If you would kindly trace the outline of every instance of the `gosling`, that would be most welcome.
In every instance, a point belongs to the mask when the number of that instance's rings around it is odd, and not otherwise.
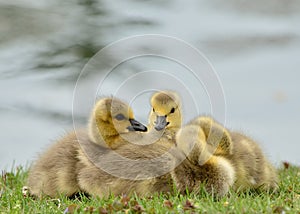
[[[46,196],[55,197],[61,194],[70,197],[77,193],[82,191],[78,182],[78,173],[80,172],[82,165],[82,159],[86,160],[85,145],[89,143],[102,145],[106,148],[112,148],[123,143],[120,139],[119,134],[123,134],[136,131],[145,131],[148,129],[137,121],[134,118],[132,109],[126,104],[117,99],[108,98],[104,98],[97,102],[96,106],[93,110],[88,128],[90,130],[80,130],[69,133],[46,150],[36,161],[29,170],[27,185],[32,196],[41,197]],[[113,102],[114,103],[113,108],[109,108]]]
[[[176,188],[183,193],[187,190],[190,192],[199,193],[202,187],[210,194],[217,197],[221,197],[227,194],[231,186],[233,186],[236,176],[235,170],[230,161],[223,157],[211,154],[207,147],[206,148],[207,143],[205,134],[202,128],[197,125],[190,124],[180,129],[176,135],[176,141],[178,150],[177,157],[178,158],[181,152],[184,157],[177,160],[183,161],[171,172]]]
[[[242,191],[251,189],[267,191],[275,191],[278,187],[278,176],[275,169],[265,156],[258,144],[248,137],[238,132],[230,132],[220,124],[210,117],[199,117],[190,122],[190,124],[198,125],[203,131],[206,139],[208,150],[214,155],[223,157],[230,161],[233,166],[236,173],[236,178],[234,186],[233,184],[233,189],[237,191]]]

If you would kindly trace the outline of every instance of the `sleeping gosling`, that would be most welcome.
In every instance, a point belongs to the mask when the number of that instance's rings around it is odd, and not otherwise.
[[[203,185],[207,192],[217,197],[221,197],[227,194],[230,188],[234,183],[236,176],[235,170],[230,161],[223,157],[214,155],[211,154],[206,145],[206,137],[203,130],[197,125],[190,124],[180,129],[176,135],[176,140],[178,151],[176,155],[178,159],[180,151],[184,156],[183,162],[178,165],[171,173],[175,184],[178,190],[184,193],[187,189],[190,192],[199,193]]]
[[[230,132],[220,124],[210,117],[199,117],[190,122],[190,124],[199,125],[203,131],[206,138],[208,150],[214,155],[222,156],[230,161],[233,166],[236,173],[236,180],[233,189],[241,191],[248,189],[271,191],[276,190],[278,186],[278,177],[275,169],[265,156],[258,144],[248,137],[238,132]]]

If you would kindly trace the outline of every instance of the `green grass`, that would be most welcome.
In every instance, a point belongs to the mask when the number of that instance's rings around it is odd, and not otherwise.
[[[250,192],[239,194],[232,192],[226,197],[216,200],[204,192],[200,195],[189,194],[184,196],[179,194],[175,196],[173,195],[153,195],[152,197],[142,198],[136,196],[128,197],[124,196],[116,197],[111,197],[103,199],[97,198],[90,199],[84,196],[79,199],[69,199],[63,196],[57,199],[34,199],[23,195],[22,191],[27,175],[27,171],[20,166],[10,172],[3,171],[0,180],[0,213],[95,213],[185,213],[183,212],[192,213],[296,213],[300,214],[300,168],[286,164],[279,170],[280,180],[280,189],[278,193],[256,193]]]

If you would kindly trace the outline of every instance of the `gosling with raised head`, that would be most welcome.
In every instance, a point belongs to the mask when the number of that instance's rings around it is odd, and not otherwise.
[[[78,183],[78,173],[80,172],[82,165],[82,161],[87,159],[89,157],[85,157],[85,151],[86,147],[84,145],[88,143],[101,145],[106,148],[113,148],[121,144],[125,143],[119,135],[129,133],[135,131],[146,131],[147,128],[134,119],[132,109],[126,104],[117,99],[109,98],[103,98],[97,102],[96,106],[92,112],[88,130],[82,130],[69,133],[64,137],[48,148],[35,162],[30,169],[27,184],[31,195],[39,197],[46,195],[51,197],[55,197],[60,194],[71,196],[83,190]],[[113,108],[107,108],[107,105],[111,106],[112,101],[114,103]]]

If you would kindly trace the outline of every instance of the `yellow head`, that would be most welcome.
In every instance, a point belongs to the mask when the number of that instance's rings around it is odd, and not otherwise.
[[[154,127],[157,131],[160,131],[164,129],[179,129],[181,126],[182,121],[181,112],[181,102],[180,98],[175,92],[167,91],[160,91],[162,92],[157,92],[152,96],[151,101],[150,100],[152,109],[150,113],[149,120],[150,127]]]
[[[90,119],[89,127],[90,137],[94,142],[98,142],[101,138],[105,140],[110,137],[114,137],[118,135],[132,131],[140,131],[144,132],[147,131],[147,128],[139,122],[134,119],[133,111],[128,105],[121,101],[115,98],[103,98],[98,101],[95,106],[91,114]]]
[[[197,164],[202,163],[204,163],[211,157],[211,153],[206,149],[206,139],[205,135],[203,131],[199,126],[191,124],[192,125],[187,125],[180,129],[176,134],[176,140],[177,146],[185,155],[191,162]]]
[[[231,136],[228,130],[223,126],[217,122],[211,117],[205,116],[200,116],[191,121],[189,124],[199,126],[203,131],[205,135],[207,144],[207,149],[215,155],[227,155],[232,154],[232,141]]]

